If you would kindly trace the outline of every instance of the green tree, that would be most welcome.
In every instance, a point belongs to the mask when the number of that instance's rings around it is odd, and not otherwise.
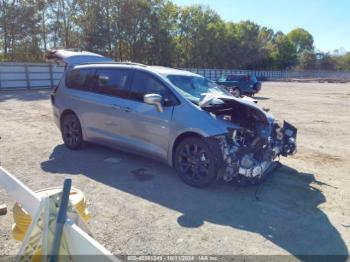
[[[240,22],[237,26],[237,39],[240,44],[239,51],[240,54],[239,59],[241,68],[251,69],[255,69],[263,67],[267,62],[269,58],[268,53],[268,44],[272,41],[273,37],[273,31],[265,27],[262,28],[258,25],[250,21]]]
[[[291,42],[288,37],[280,33],[277,33],[277,36],[273,39],[273,43],[270,48],[270,55],[273,62],[273,68],[276,69],[289,69],[296,65],[297,61],[297,52],[295,47]]]
[[[173,61],[175,58],[175,41],[173,36],[176,32],[178,15],[179,11],[178,7],[171,2],[166,0],[159,0],[155,2],[150,15],[150,35],[151,35],[149,44],[150,52],[149,62],[152,64],[158,64],[162,65],[169,66],[173,65]]]
[[[77,0],[77,15],[75,18],[75,23],[80,30],[80,35],[79,40],[81,41],[80,46],[85,50],[96,52],[105,53],[107,49],[110,52],[109,43],[109,33],[108,29],[107,18],[108,18],[104,9],[108,7],[108,1],[99,0],[93,1]]]
[[[288,33],[288,35],[287,35],[292,44],[295,46],[297,53],[301,53],[305,50],[309,51],[313,51],[314,47],[313,46],[314,42],[313,37],[309,32],[301,28],[297,28]]]
[[[224,35],[218,43],[220,43],[220,48],[218,48],[218,50],[221,54],[220,59],[220,66],[224,68],[239,68],[240,66],[240,50],[241,46],[237,35],[237,26],[236,24],[231,22],[227,22],[224,26],[223,31],[223,35]]]
[[[223,22],[217,13],[210,9],[199,5],[190,6],[182,8],[179,13],[178,32],[176,36],[176,45],[180,58],[178,61],[178,65],[182,66],[199,67],[206,67],[214,65],[216,60],[218,59],[218,54],[217,45],[224,35],[222,32]]]
[[[40,20],[41,18],[38,11],[37,1],[30,1],[2,0],[0,3],[0,33],[2,41],[3,56],[4,60],[19,61],[30,61],[41,60],[41,51]]]
[[[313,52],[308,50],[304,50],[299,56],[299,61],[298,68],[301,69],[305,69],[309,70],[317,68],[316,67],[317,60],[316,59],[316,54]]]
[[[337,65],[337,69],[342,70],[350,71],[350,52],[349,52],[342,55],[338,55],[333,57]]]
[[[48,24],[49,36],[51,43],[51,47],[58,48],[65,48],[69,49],[76,48],[80,49],[82,47],[80,39],[81,35],[78,31],[76,20],[78,13],[78,0],[47,0],[47,8],[48,18],[47,16]]]
[[[325,53],[321,52],[317,54],[318,56],[317,64],[317,68],[321,70],[335,70],[337,66],[334,57],[332,57],[330,53]]]
[[[0,0],[0,60],[5,61],[41,61],[43,51],[54,48],[63,48],[87,50],[110,56],[117,60],[130,60],[143,63],[182,67],[223,68],[254,69],[312,69],[316,68],[350,70],[350,55],[344,53],[323,54],[317,57],[314,51],[312,35],[304,29],[298,28],[293,30],[286,35],[280,31],[274,33],[272,29],[260,26],[252,21],[244,21],[237,23],[223,21],[217,13],[207,6],[195,5],[184,7],[177,6],[169,0]]]

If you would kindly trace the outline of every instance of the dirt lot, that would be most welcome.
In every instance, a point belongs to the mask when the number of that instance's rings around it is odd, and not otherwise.
[[[281,159],[283,166],[272,174],[260,188],[254,187],[245,188],[224,184],[217,184],[205,189],[194,189],[182,183],[172,169],[154,161],[98,146],[91,145],[81,151],[69,151],[63,145],[58,131],[52,120],[48,91],[36,91],[0,92],[0,156],[1,164],[31,188],[36,190],[52,186],[60,186],[65,178],[73,178],[73,185],[85,192],[92,217],[89,225],[96,239],[115,254],[332,254],[348,254],[350,243],[350,84],[282,83],[263,83],[263,90],[257,98],[262,106],[270,107],[273,114],[280,119],[285,119],[299,127],[298,145],[299,149],[296,156]],[[0,254],[16,254],[20,243],[11,238],[12,211],[13,200],[0,188],[0,202],[8,203],[9,214],[0,218]],[[146,174],[141,175],[133,171],[146,168]],[[121,161],[112,163],[104,161],[112,157]]]

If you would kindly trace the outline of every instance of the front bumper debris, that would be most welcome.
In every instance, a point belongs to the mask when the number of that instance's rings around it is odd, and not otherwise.
[[[220,146],[222,157],[222,176],[223,180],[228,182],[234,180],[239,181],[243,179],[255,183],[263,178],[276,168],[278,162],[276,161],[281,155],[284,156],[292,155],[296,153],[296,141],[297,129],[286,121],[283,126],[279,128],[278,124],[274,124],[271,135],[267,139],[259,138],[255,138],[251,144],[244,144],[236,131],[229,135],[216,137],[217,140]]]

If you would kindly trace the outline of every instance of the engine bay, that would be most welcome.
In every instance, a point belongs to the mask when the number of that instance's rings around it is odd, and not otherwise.
[[[274,161],[281,156],[293,155],[296,151],[296,141],[297,129],[285,121],[282,127],[277,121],[270,121],[261,109],[231,100],[222,103],[208,106],[203,109],[223,120],[231,122],[240,127],[237,129],[228,129],[227,134],[215,137],[219,144],[222,155],[222,167],[223,171],[222,178],[228,182],[234,180],[240,183],[245,183],[248,181],[253,184],[261,180],[276,167],[278,162]]]

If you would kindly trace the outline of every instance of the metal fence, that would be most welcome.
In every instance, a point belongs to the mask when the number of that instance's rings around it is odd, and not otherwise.
[[[56,65],[44,63],[0,63],[0,89],[24,89],[51,88],[58,84],[65,67]],[[328,71],[261,71],[247,70],[209,69],[187,68],[186,70],[202,75],[212,80],[216,80],[222,76],[225,76],[231,74],[243,74],[254,75],[263,80],[277,80],[308,79],[315,79],[329,81],[350,81],[350,72]]]
[[[64,67],[50,64],[42,63],[0,63],[0,89],[22,89],[51,88],[56,85],[57,85],[59,81],[64,70]]]
[[[283,80],[283,81],[296,79],[307,80],[315,80],[338,81],[350,81],[350,72],[336,71],[264,71],[246,70],[224,69],[206,69],[190,68],[185,69],[198,74],[212,80],[216,80],[222,76],[226,76],[232,74],[243,74],[254,75],[258,78],[265,80]]]

